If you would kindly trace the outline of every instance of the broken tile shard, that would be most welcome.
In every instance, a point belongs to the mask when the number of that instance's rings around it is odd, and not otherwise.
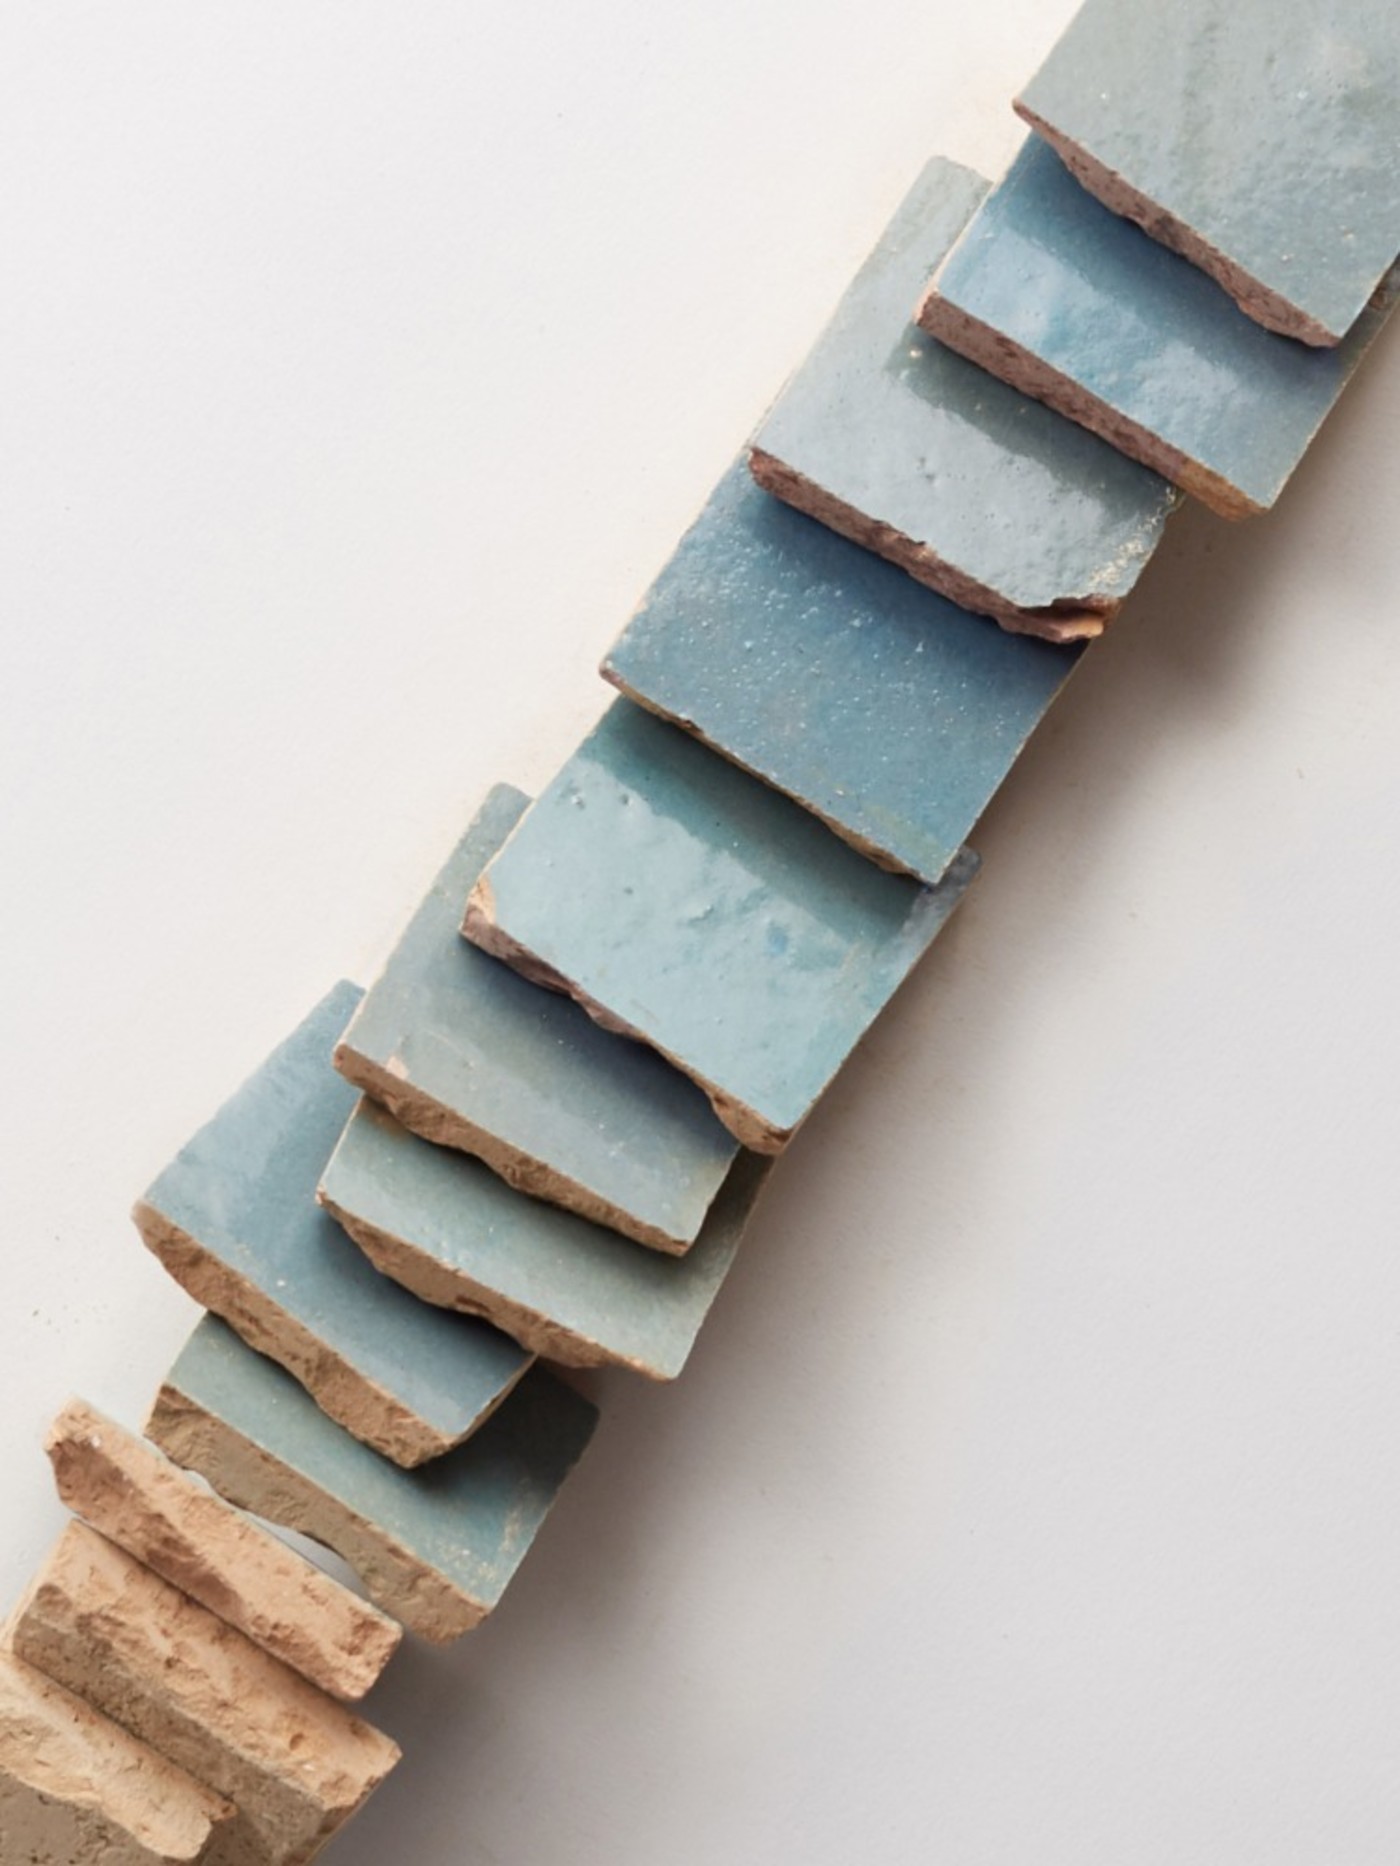
[[[534,1367],[482,1429],[454,1452],[412,1471],[391,1463],[334,1424],[276,1364],[254,1353],[219,1320],[208,1316],[197,1327],[160,1390],[146,1432],[176,1462],[201,1474],[228,1500],[333,1548],[355,1572],[376,1604],[426,1639],[446,1644],[472,1629],[495,1607],[593,1432],[597,1414],[592,1404],[541,1367]]]
[[[1393,0],[1188,0],[1128,8],[1118,0],[1088,0],[1015,106],[1096,197],[1207,272],[1249,316],[1267,328],[1312,344],[1334,346],[1353,326],[1400,252],[1400,43]]]
[[[62,1502],[85,1522],[275,1657],[330,1694],[349,1701],[360,1698],[375,1683],[401,1640],[402,1628],[163,1456],[155,1447],[80,1400],[67,1404],[49,1431],[46,1447]]]
[[[695,739],[625,700],[616,702],[519,825],[473,891],[464,927],[469,938],[541,982],[566,991],[609,1026],[645,1040],[702,1085],[721,1119],[744,1145],[771,1154],[787,1142],[870,1025],[945,925],[976,871],[977,857],[964,850],[933,889],[867,861],[791,800],[711,752]]]
[[[53,1862],[55,1866],[197,1866],[216,1857],[213,1848],[226,1833],[235,1813],[227,1802],[89,1705],[7,1650],[0,1650],[0,1858],[17,1866]]]
[[[940,159],[929,162],[818,342],[752,438],[752,469],[763,487],[891,561],[963,608],[993,616],[1005,627],[1063,642],[1098,635],[1129,594],[1161,538],[1177,496],[1161,478],[945,349],[912,322],[921,292],[986,195],[988,183],[969,170]]]
[[[15,1652],[235,1805],[248,1859],[270,1866],[299,1866],[348,1820],[400,1759],[397,1746],[86,1525],[74,1522],[65,1530],[11,1622]]]
[[[674,1378],[681,1370],[737,1252],[765,1175],[761,1162],[741,1157],[711,1208],[698,1241],[683,1258],[662,1256],[577,1216],[524,1198],[473,1159],[431,1145],[405,1130],[385,1111],[366,1101],[356,1110],[326,1170],[320,1194],[327,1208],[375,1264],[426,1301],[485,1315],[548,1359],[572,1366],[618,1364],[658,1380]]]
[[[920,309],[920,323],[932,334],[1161,472],[1225,517],[1242,518],[1274,504],[1400,296],[1400,268],[1393,274],[1339,347],[1315,350],[1256,325],[1207,275],[1102,205],[1077,183],[1047,144],[1032,136],[940,270]]]
[[[374,1271],[315,1202],[319,1176],[358,1097],[331,1067],[332,1051],[362,995],[356,985],[337,985],[163,1172],[138,1204],[133,1215],[145,1243],[192,1296],[297,1376],[331,1417],[386,1455],[408,1466],[441,1454],[476,1431],[523,1374],[531,1358],[518,1344],[476,1319],[444,1315]]]
[[[757,489],[742,462],[731,468],[603,662],[602,673],[625,695],[675,723],[793,798],[868,857],[934,884],[941,880],[1026,742],[1077,664],[1082,647],[1060,647],[1002,630],[913,582],[895,567]]]
[[[577,1005],[535,988],[460,937],[460,922],[469,891],[528,806],[528,799],[506,785],[494,788],[408,926],[382,974],[366,995],[335,1051],[339,1071],[426,1140],[472,1153],[518,1190],[559,1205],[654,1248],[679,1254],[694,1242],[738,1149],[695,1085],[652,1052],[598,1027]]]

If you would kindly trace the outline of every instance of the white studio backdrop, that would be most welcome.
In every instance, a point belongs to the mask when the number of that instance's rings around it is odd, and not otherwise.
[[[1085,666],[982,825],[975,896],[794,1145],[687,1373],[672,1390],[606,1378],[601,1433],[498,1616],[455,1650],[404,1655],[369,1704],[407,1761],[329,1856],[344,1866],[1020,1866],[1393,1866],[1400,1855],[1397,1152],[1400,716],[1400,338],[1388,335],[1275,514],[1241,529],[1186,512],[1129,612]],[[11,4],[0,15],[0,632],[0,875],[3,879],[0,1585],[12,1601],[60,1526],[38,1441],[73,1390],[136,1424],[195,1316],[126,1222],[132,1196],[338,975],[368,977],[488,784],[541,785],[606,701],[594,664],[864,255],[923,159],[938,150],[996,173],[1019,137],[1007,100],[1068,19],[1069,1],[602,4]]]

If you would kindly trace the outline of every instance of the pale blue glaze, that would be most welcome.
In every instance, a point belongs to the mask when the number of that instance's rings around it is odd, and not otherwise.
[[[1158,542],[1176,495],[1158,476],[1123,458],[1115,449],[995,380],[922,332],[912,321],[922,290],[988,191],[982,177],[940,158],[925,168],[817,343],[753,438],[753,443],[869,520],[891,527],[1018,609],[1038,610],[1091,598],[1118,603],[1129,593]]]
[[[673,1257],[646,1248],[569,1212],[518,1194],[471,1156],[437,1147],[413,1135],[367,1099],[358,1106],[323,1176],[322,1194],[337,1214],[412,1252],[427,1265],[435,1290],[446,1280],[445,1294],[493,1315],[506,1303],[546,1320],[557,1338],[548,1351],[558,1361],[613,1361],[662,1380],[678,1375],[736,1253],[765,1171],[753,1156],[741,1156],[712,1207],[698,1240],[685,1256]],[[421,1266],[402,1261],[392,1272],[416,1288]]]
[[[1046,144],[1032,136],[1002,184],[991,194],[939,275],[937,293],[1094,397],[1220,479],[1258,509],[1272,506],[1385,319],[1394,299],[1364,315],[1338,349],[1319,350],[1265,330],[1241,312],[1221,288],[1192,265],[1104,207],[1076,183]]]
[[[487,871],[497,928],[708,1086],[753,1111],[778,1136],[794,1130],[896,989],[941,930],[976,870],[976,857],[965,851],[935,890],[875,867],[788,798],[713,754],[692,737],[625,701],[617,702],[556,777]]]
[[[847,838],[932,884],[940,880],[1079,658],[1079,651],[1008,633],[983,618],[969,615],[875,556],[756,489],[742,461],[728,473],[602,664],[605,677],[814,811]]]
[[[464,904],[480,872],[518,822],[529,801],[519,791],[500,785],[490,795],[405,931],[381,978],[373,985],[346,1033],[343,1045],[429,1098],[436,1107],[480,1128],[522,1156],[566,1177],[635,1222],[686,1244],[694,1239],[738,1149],[694,1084],[642,1046],[603,1031],[571,1000],[537,989],[460,938]]]
[[[1256,280],[1339,337],[1351,327],[1400,251],[1400,22],[1391,0],[1135,0],[1089,0],[1022,97],[1029,109]]]
[[[465,1437],[521,1374],[531,1358],[510,1338],[477,1319],[452,1316],[421,1302],[373,1269],[316,1202],[318,1180],[358,1097],[330,1066],[331,1050],[363,995],[356,985],[341,982],[181,1151],[145,1194],[146,1202],[257,1291],[262,1304],[281,1310],[323,1342],[365,1383],[401,1405],[448,1443]]]
[[[596,1407],[540,1367],[533,1368],[476,1434],[454,1451],[414,1470],[404,1470],[365,1446],[320,1412],[301,1387],[276,1364],[253,1352],[222,1322],[211,1316],[199,1323],[165,1380],[166,1388],[216,1418],[265,1456],[337,1505],[371,1522],[391,1540],[484,1609],[494,1608],[596,1426]],[[275,1522],[289,1521],[279,1485],[270,1479],[265,1495],[246,1498],[246,1506]],[[380,1598],[386,1610],[413,1626],[412,1600]],[[220,1472],[212,1467],[201,1472],[218,1488]],[[178,1455],[188,1464],[188,1446],[180,1446]],[[251,1462],[239,1474],[252,1475]]]

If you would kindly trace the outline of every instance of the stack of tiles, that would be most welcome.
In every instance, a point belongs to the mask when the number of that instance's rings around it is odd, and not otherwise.
[[[1340,27],[1325,0],[1184,0],[1130,17],[1117,0],[1090,0],[1017,107],[1035,131],[998,187],[942,159],[929,163],[823,333],[602,663],[618,698],[536,801],[498,785],[468,826],[370,991],[339,984],[161,1173],[134,1211],[142,1239],[207,1314],[161,1385],[142,1440],[75,1400],[48,1440],[59,1492],[75,1516],[11,1621],[0,1663],[0,1842],[5,1860],[297,1866],[320,1850],[396,1763],[397,1747],[344,1708],[374,1685],[406,1629],[435,1643],[459,1639],[494,1609],[592,1436],[597,1408],[543,1361],[675,1379],[726,1279],[772,1164],[952,916],[979,866],[965,841],[1083,654],[1131,595],[1184,491],[1233,518],[1272,506],[1400,295],[1400,30],[1381,0],[1360,0]],[[248,1509],[339,1552],[370,1596],[353,1595],[244,1514]]]

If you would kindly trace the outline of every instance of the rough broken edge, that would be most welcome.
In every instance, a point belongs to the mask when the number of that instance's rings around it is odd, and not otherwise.
[[[60,1500],[86,1523],[313,1684],[342,1701],[356,1702],[374,1685],[400,1644],[403,1628],[170,1461],[153,1444],[129,1432],[82,1400],[70,1400],[52,1423],[45,1442]],[[130,1504],[152,1523],[152,1534],[133,1536],[125,1517]],[[255,1596],[267,1603],[261,1612],[250,1603]]]
[[[0,1810],[17,1795],[31,1797],[38,1821],[47,1821],[50,1830],[6,1826],[0,1837],[9,1845],[46,1848],[16,1857],[59,1857],[48,1850],[60,1844],[81,1843],[92,1866],[193,1866],[214,1856],[210,1849],[227,1833],[236,1813],[229,1803],[68,1690],[19,1658],[7,1644],[0,1646]]]
[[[620,1018],[505,933],[494,921],[494,896],[488,873],[478,880],[469,897],[462,926],[462,935],[482,950],[506,963],[530,982],[573,999],[601,1028],[649,1046],[704,1090],[720,1123],[746,1148],[770,1156],[781,1153],[801,1123],[782,1129],[696,1072],[684,1060]]]
[[[939,289],[939,274],[928,289],[916,312],[916,322],[925,332],[996,377],[1108,441],[1122,453],[1157,472],[1227,520],[1240,520],[1268,510],[1213,470],[1202,465],[1100,399],[1073,378],[1056,369],[1004,334],[943,297]]]
[[[358,1439],[404,1468],[414,1468],[457,1447],[482,1426],[529,1368],[524,1360],[516,1375],[458,1435],[447,1435],[417,1416],[403,1402],[361,1373],[252,1283],[144,1199],[134,1206],[132,1216],[143,1241],[179,1285],[204,1307],[222,1318],[249,1346],[277,1362],[306,1388],[322,1411]]]
[[[563,1208],[646,1247],[675,1257],[686,1254],[700,1229],[688,1237],[674,1235],[641,1220],[546,1163],[488,1132],[436,1099],[412,1081],[354,1047],[354,1022],[334,1051],[333,1062],[338,1072],[420,1138],[473,1156],[519,1193]]]
[[[432,1644],[450,1644],[479,1625],[491,1610],[489,1604],[474,1599],[375,1524],[187,1396],[168,1380],[160,1388],[144,1431],[176,1464],[200,1474],[229,1502],[306,1536],[337,1553],[356,1573],[376,1605]]]
[[[1245,315],[1265,329],[1319,348],[1334,348],[1348,332],[1331,330],[1325,323],[1301,309],[1228,256],[1185,221],[1131,185],[1127,179],[1017,98],[1012,105],[1020,117],[1049,145],[1082,186],[1112,212],[1135,223],[1155,241],[1173,251],[1215,280]]]
[[[759,487],[833,531],[890,562],[961,609],[986,616],[1009,633],[1031,635],[1060,646],[1098,638],[1121,609],[1123,599],[1100,596],[1065,597],[1039,608],[1021,608],[939,556],[931,546],[860,512],[760,446],[752,446],[748,454],[750,470]],[[932,333],[947,342],[940,330]]]

